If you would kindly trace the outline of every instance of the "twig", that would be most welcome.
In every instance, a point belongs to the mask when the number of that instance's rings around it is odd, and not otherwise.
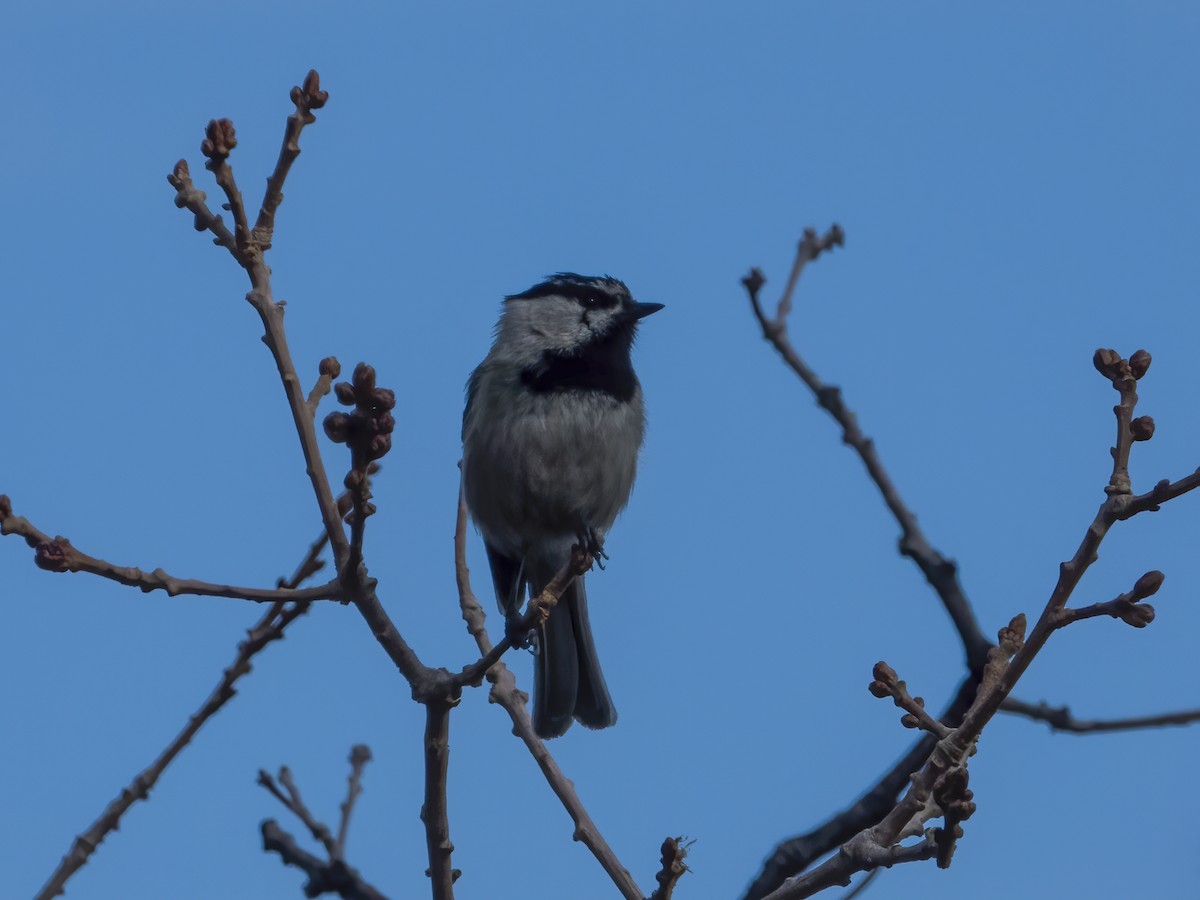
[[[362,743],[352,747],[349,759],[351,766],[351,772],[348,778],[348,785],[346,798],[340,806],[341,813],[336,844],[336,856],[343,859],[347,840],[349,824],[355,801],[362,792],[361,779],[365,766],[372,758],[370,748]]]
[[[271,793],[302,822],[316,840],[322,844],[331,859],[337,856],[336,844],[328,827],[314,817],[303,800],[289,768],[284,766],[279,769],[278,777],[286,792],[280,789],[270,774],[261,768],[258,774],[258,783]]]
[[[289,117],[282,150],[274,171],[269,178],[259,218],[240,262],[248,273],[252,288],[247,298],[260,317],[264,328],[263,339],[275,360],[299,437],[309,476],[329,539],[337,570],[341,573],[348,554],[348,543],[320,455],[314,422],[290,355],[283,323],[283,306],[274,301],[269,269],[263,255],[271,245],[275,212],[282,200],[282,187],[292,163],[299,153],[297,141],[303,126],[316,120],[311,111],[322,107],[329,95],[320,89],[318,73],[310,70],[302,88],[294,87],[290,95],[296,111]]]
[[[310,602],[288,605],[276,602],[249,631],[247,640],[239,643],[237,656],[233,664],[223,672],[220,683],[174,741],[115,798],[87,831],[77,837],[70,850],[35,899],[48,900],[63,893],[67,880],[84,865],[108,833],[116,829],[124,813],[135,801],[145,799],[165,769],[190,741],[203,724],[236,695],[235,682],[251,671],[251,658],[272,642],[282,639],[288,625],[308,611]],[[278,579],[277,586],[283,590],[293,591],[324,566],[319,556],[328,539],[323,532],[311,545],[292,576]],[[11,518],[11,507],[7,497],[0,495],[0,517]],[[349,504],[349,495],[343,494],[336,502]]]
[[[235,222],[234,237],[240,254],[244,254],[250,238],[248,223],[241,193],[236,184],[232,169],[227,163],[228,156],[237,143],[234,125],[229,119],[210,120],[206,130],[206,137],[201,146],[201,151],[209,160],[204,166],[210,171],[225,194],[228,202],[222,208],[232,212]]]
[[[211,231],[215,236],[213,241],[216,245],[225,247],[241,265],[245,265],[243,253],[239,248],[235,237],[224,224],[220,215],[213,214],[206,204],[206,194],[194,186],[186,160],[180,159],[175,165],[171,174],[167,175],[169,183],[176,189],[175,205],[179,208],[187,208],[194,216],[193,225],[196,231]]]
[[[264,821],[261,827],[265,851],[279,853],[284,863],[300,868],[307,873],[309,880],[305,888],[306,896],[315,897],[325,893],[336,893],[345,898],[382,898],[381,894],[362,879],[358,872],[346,863],[343,855],[350,812],[355,798],[361,791],[359,780],[364,766],[371,757],[369,748],[364,745],[356,745],[349,754],[352,767],[348,797],[341,807],[341,822],[336,842],[328,826],[314,816],[303,801],[290,771],[286,766],[280,768],[278,777],[282,790],[268,772],[259,769],[258,783],[266,789],[303,823],[310,833],[325,849],[328,858],[324,861],[301,849],[292,837],[272,820]]]
[[[305,897],[315,897],[328,893],[336,894],[345,900],[388,900],[383,894],[367,882],[341,859],[324,861],[300,848],[293,837],[273,820],[268,819],[263,822],[260,828],[265,851],[278,853],[283,863],[300,869],[306,873],[308,880],[304,888]]]
[[[427,706],[426,764],[427,808],[435,811],[426,820],[431,870],[437,898],[452,896],[452,877],[449,873],[450,846],[445,811],[446,744],[449,712],[460,700],[461,688],[448,671],[425,666],[394,625],[376,595],[376,581],[369,577],[362,556],[365,520],[372,512],[368,477],[370,465],[389,450],[394,394],[375,385],[375,370],[361,362],[354,371],[353,382],[335,386],[340,402],[356,406],[352,414],[335,413],[325,419],[324,429],[331,438],[350,444],[352,465],[345,484],[351,496],[350,538],[343,527],[343,512],[334,500],[317,441],[313,410],[328,377],[341,367],[328,359],[321,367],[321,379],[309,397],[304,396],[287,341],[283,318],[283,305],[274,301],[269,268],[263,256],[272,244],[275,214],[283,198],[282,187],[299,150],[298,139],[304,127],[316,120],[312,111],[321,108],[328,99],[315,70],[309,72],[303,85],[290,91],[295,111],[288,119],[279,158],[268,182],[255,227],[247,240],[238,240],[235,256],[250,278],[251,290],[246,297],[259,315],[264,329],[263,339],[275,360],[307,466],[309,477],[331,547],[344,601],[353,602],[374,636],[412,688],[413,699]],[[232,124],[224,121],[211,127],[203,149],[235,209],[241,208],[226,158],[234,143]],[[176,203],[194,208],[196,197],[180,188]],[[181,183],[178,166],[172,184]]]
[[[926,711],[923,698],[910,696],[905,681],[899,679],[895,671],[882,660],[874,666],[873,675],[874,679],[869,686],[870,693],[879,698],[891,697],[897,707],[905,710],[906,714],[900,718],[905,728],[917,728],[940,738],[947,736],[952,729],[934,718]]]
[[[661,847],[661,862],[660,869],[656,876],[658,887],[648,900],[671,900],[675,887],[680,879],[689,869],[685,862],[690,844],[681,837],[667,837]]]
[[[1195,472],[1174,482],[1165,479],[1158,482],[1153,490],[1144,494],[1131,497],[1117,511],[1118,518],[1123,520],[1141,512],[1158,511],[1161,504],[1200,487],[1200,467]]]
[[[957,565],[932,547],[883,466],[873,442],[862,433],[855,415],[846,407],[838,387],[826,384],[795,350],[787,336],[787,320],[798,278],[806,263],[844,242],[844,232],[836,224],[822,237],[818,238],[815,231],[807,229],[799,245],[793,267],[774,318],[765,314],[760,295],[766,280],[760,269],[753,269],[742,281],[764,336],[813,393],[819,405],[829,413],[842,428],[844,442],[858,454],[902,531],[899,547],[900,554],[913,559],[941,600],[963,643],[968,665],[973,671],[983,668],[990,643],[981,630],[957,576]]]
[[[329,95],[321,89],[316,71],[309,71],[302,87],[292,87],[291,98],[296,110],[288,119],[280,155],[268,182],[258,219],[247,242],[241,248],[205,207],[203,193],[195,190],[187,176],[187,163],[179,163],[168,180],[177,188],[176,204],[194,212],[197,226],[212,229],[247,273],[252,286],[247,298],[261,319],[264,329],[263,340],[274,358],[304,455],[306,466],[343,589],[343,599],[354,603],[384,650],[414,689],[414,694],[425,696],[442,694],[450,673],[426,667],[394,626],[375,593],[375,583],[360,565],[347,574],[351,546],[342,523],[343,512],[335,501],[321,455],[313,416],[290,353],[283,322],[284,306],[274,300],[269,268],[263,254],[271,246],[275,214],[283,198],[282,188],[292,164],[299,153],[298,138],[305,125],[316,121],[312,111],[323,107]]]
[[[865,828],[841,846],[839,852],[811,871],[791,878],[769,896],[769,900],[798,900],[834,884],[849,885],[851,874],[921,857],[901,853],[912,848],[898,842],[921,831],[926,821],[943,816],[945,827],[924,830],[925,840],[918,846],[933,850],[941,868],[949,865],[962,823],[976,808],[967,785],[967,762],[984,727],[1002,706],[1020,678],[1054,632],[1074,620],[1063,611],[1079,581],[1097,557],[1098,548],[1131,495],[1128,467],[1132,441],[1149,439],[1153,432],[1153,424],[1139,428],[1132,416],[1137,400],[1135,383],[1149,367],[1149,355],[1141,350],[1126,361],[1113,351],[1100,350],[1095,357],[1096,368],[1110,380],[1121,396],[1115,411],[1118,435],[1113,450],[1113,473],[1105,490],[1107,495],[1072,559],[1061,565],[1059,578],[1035,626],[1026,637],[1025,615],[1018,615],[998,635],[997,645],[989,651],[979,691],[960,724],[938,742],[900,801],[873,827]],[[1145,575],[1125,598],[1150,596],[1162,581],[1161,573],[1153,572]]]
[[[274,170],[268,179],[265,193],[254,229],[254,240],[265,250],[271,247],[273,237],[275,213],[284,199],[282,189],[291,165],[300,154],[299,137],[304,127],[316,120],[311,110],[322,108],[328,99],[328,93],[320,88],[319,74],[315,70],[310,70],[301,86],[293,87],[290,95],[296,111],[288,117],[280,153]]]
[[[1077,719],[1067,706],[1052,706],[1044,702],[1033,704],[1009,696],[1002,704],[999,711],[1046,723],[1054,731],[1079,734],[1125,731],[1168,726],[1179,726],[1200,722],[1200,708],[1156,715],[1101,720]]]
[[[803,834],[782,841],[772,850],[759,873],[746,891],[745,900],[760,900],[779,887],[788,877],[804,871],[832,849],[848,841],[859,831],[876,823],[894,806],[896,798],[908,783],[911,773],[919,770],[936,745],[938,739],[926,733],[860,797],[849,807],[835,814],[815,828]],[[975,696],[979,682],[976,676],[968,676],[959,686],[939,720],[952,725],[958,723]]]
[[[1075,621],[1101,616],[1107,616],[1121,619],[1133,627],[1144,627],[1152,622],[1155,616],[1154,607],[1141,601],[1157,593],[1163,582],[1165,577],[1161,571],[1151,571],[1143,575],[1130,591],[1123,593],[1112,600],[1080,608],[1062,608],[1057,617],[1057,624],[1059,628]]]
[[[145,800],[165,769],[188,744],[204,724],[236,694],[235,683],[251,671],[251,659],[271,642],[281,639],[288,624],[308,610],[310,603],[287,605],[277,602],[247,634],[247,638],[239,644],[237,655],[232,665],[225,669],[217,686],[177,736],[108,806],[97,820],[83,833],[76,838],[70,850],[38,894],[35,900],[49,900],[62,894],[66,883],[75,872],[84,865],[106,836],[117,828],[123,814],[138,800]]]
[[[60,536],[52,538],[35,527],[27,518],[12,515],[11,501],[6,496],[0,496],[0,534],[21,536],[35,551],[35,562],[39,567],[51,572],[85,572],[148,592],[161,589],[171,596],[186,595],[221,597],[262,603],[307,602],[337,599],[342,591],[336,581],[303,590],[286,588],[266,589],[243,587],[175,577],[160,568],[147,572],[135,567],[119,566],[79,551],[67,538]]]
[[[507,625],[505,637],[497,644],[489,648],[478,661],[463,668],[455,677],[455,681],[462,686],[474,686],[480,684],[488,670],[500,660],[518,638],[545,621],[562,596],[575,580],[591,568],[594,559],[589,551],[578,545],[572,548],[571,558],[537,596],[529,601],[526,611],[519,618]],[[468,615],[464,607],[464,618]]]
[[[573,783],[565,776],[541,739],[535,734],[526,705],[527,696],[517,688],[513,674],[502,662],[497,662],[485,671],[491,686],[489,700],[501,706],[508,714],[513,724],[513,732],[525,745],[537,763],[548,783],[574,822],[573,838],[583,843],[603,867],[626,900],[644,900],[644,894],[601,834],[575,791]],[[463,617],[481,653],[487,655],[493,648],[484,626],[485,615],[470,586],[466,552],[467,511],[464,499],[460,493],[454,543],[456,578]]]

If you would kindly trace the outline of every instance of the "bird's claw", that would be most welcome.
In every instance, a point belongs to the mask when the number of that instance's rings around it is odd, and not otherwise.
[[[603,571],[605,567],[604,562],[610,558],[604,550],[604,540],[602,534],[594,528],[587,528],[578,535],[580,548],[590,556],[597,568]]]
[[[532,629],[522,628],[519,616],[506,617],[505,623],[506,635],[509,639],[513,647],[524,650],[528,649],[536,654],[536,630]]]

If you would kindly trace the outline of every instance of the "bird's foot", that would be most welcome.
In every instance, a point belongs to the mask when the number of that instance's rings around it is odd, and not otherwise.
[[[588,527],[578,535],[579,545],[582,550],[592,557],[594,563],[601,571],[605,569],[604,561],[610,559],[604,549],[604,537],[597,529]]]
[[[520,614],[505,617],[505,629],[506,637],[510,639],[512,646],[518,649],[528,649],[536,654],[536,630],[522,627]]]

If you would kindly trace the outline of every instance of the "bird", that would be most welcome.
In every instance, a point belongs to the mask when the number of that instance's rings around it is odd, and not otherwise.
[[[510,627],[518,618],[525,593],[535,598],[570,559],[573,545],[581,544],[595,557],[602,555],[603,540],[632,493],[645,428],[644,397],[630,357],[640,320],[662,309],[664,304],[635,301],[625,283],[612,277],[560,272],[522,292],[506,296],[489,353],[469,377],[463,421],[462,485],[466,505],[484,542],[498,604]],[[562,736],[575,720],[594,730],[614,725],[618,716],[602,672],[589,621],[583,576],[575,578],[535,634],[533,730],[543,739]]]

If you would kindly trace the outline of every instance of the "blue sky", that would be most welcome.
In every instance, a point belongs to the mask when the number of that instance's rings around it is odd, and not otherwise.
[[[1116,396],[1089,363],[1096,346],[1154,353],[1140,408],[1159,428],[1133,455],[1136,488],[1200,465],[1196,304],[1200,138],[1196,122],[1200,14],[1188,4],[1056,3],[1020,11],[914,5],[704,4],[319,5],[301,2],[168,11],[157,4],[31,4],[8,12],[0,42],[7,122],[1,169],[6,394],[0,487],[35,524],[111,561],[225,582],[267,584],[292,569],[320,525],[284,402],[239,270],[175,209],[165,175],[181,155],[204,177],[198,145],[209,117],[232,117],[241,140],[232,160],[244,192],[255,199],[277,152],[289,87],[315,66],[331,95],[289,180],[270,259],[296,359],[308,377],[324,355],[371,362],[398,396],[395,444],[378,483],[366,551],[389,612],[427,663],[459,667],[473,657],[455,602],[452,549],[463,383],[487,349],[500,298],[554,271],[610,272],[667,310],[646,322],[635,354],[651,416],[640,481],[608,544],[612,564],[589,581],[597,639],[621,721],[605,733],[575,729],[552,747],[607,838],[648,891],[664,835],[696,837],[681,897],[736,897],[774,843],[844,807],[910,743],[894,709],[866,693],[871,664],[883,658],[936,707],[957,685],[962,655],[948,621],[913,566],[895,554],[896,528],[833,426],[758,336],[738,279],[755,264],[780,288],[802,227],[842,223],[848,244],[806,272],[791,325],[796,344],[825,379],[840,384],[934,544],[961,563],[964,584],[989,635],[1019,610],[1035,616],[1104,494]],[[300,875],[259,850],[257,823],[285,813],[254,781],[257,769],[289,764],[314,810],[335,820],[352,743],[374,749],[349,844],[351,862],[392,897],[426,894],[420,810],[421,712],[352,609],[318,608],[258,658],[253,675],[69,886],[72,898],[299,897]],[[146,595],[86,577],[43,574],[16,539],[0,541],[7,600],[0,638],[0,786],[8,889],[31,896],[81,829],[175,733],[211,689],[258,610],[234,601]],[[1003,718],[988,729],[970,771],[979,808],[948,872],[910,864],[872,885],[871,897],[1194,897],[1198,869],[1193,821],[1200,729],[1077,738]],[[1108,600],[1155,567],[1168,575],[1148,630],[1093,619],[1056,636],[1022,682],[1021,698],[1070,704],[1081,717],[1121,716],[1195,706],[1199,496],[1115,528],[1076,600]],[[450,809],[462,898],[613,895],[501,712],[473,691],[452,717]],[[481,543],[471,538],[476,590],[488,587]],[[510,660],[528,687],[530,659]]]

